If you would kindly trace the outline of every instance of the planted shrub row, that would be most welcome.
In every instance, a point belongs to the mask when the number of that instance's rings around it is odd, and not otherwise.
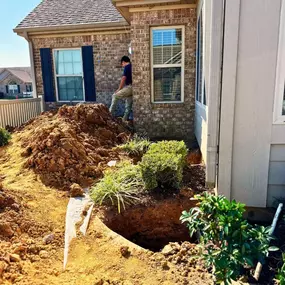
[[[137,199],[139,192],[146,190],[152,190],[160,186],[180,187],[183,175],[183,168],[186,162],[187,150],[185,143],[177,141],[163,141],[150,144],[149,141],[136,140],[124,147],[129,151],[136,154],[141,154],[146,151],[142,158],[142,160],[138,165],[134,165],[129,162],[125,162],[121,163],[114,168],[106,171],[103,178],[91,189],[91,196],[95,203],[102,205],[103,204],[117,204],[119,213],[122,207],[125,208],[125,204],[133,204]]]
[[[149,149],[143,157],[140,166],[142,171],[142,175],[145,185],[146,189],[151,190],[156,188],[156,187],[165,185],[174,187],[178,189],[182,181],[183,175],[183,169],[186,163],[187,149],[185,143],[182,141],[163,141],[150,145]]]

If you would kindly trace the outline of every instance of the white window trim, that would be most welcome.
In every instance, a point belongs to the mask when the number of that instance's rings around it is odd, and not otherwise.
[[[197,22],[196,31],[198,31],[199,19],[199,17],[202,17],[203,29],[203,34],[202,32],[203,37],[203,41],[202,52],[203,53],[202,60],[202,70],[201,97],[201,102],[197,100],[197,96],[196,92],[198,88],[197,85],[199,85],[198,74],[199,73],[198,66],[198,60],[196,60],[196,71],[198,71],[196,74],[195,94],[195,103],[201,107],[202,108],[207,109],[208,103],[209,102],[206,102],[207,104],[204,103],[204,96],[205,88],[205,84],[203,79],[205,79],[205,51],[206,47],[205,34],[205,16],[204,1],[200,1],[199,6],[199,13],[197,13]],[[198,38],[199,36],[197,32],[196,39],[196,46],[198,43]],[[207,99],[207,93],[206,95],[206,101]]]
[[[278,48],[277,65],[276,74],[275,97],[274,106],[273,119],[273,123],[276,124],[285,124],[285,115],[282,115],[282,111],[284,95],[285,81],[285,26],[284,28],[285,22],[285,0],[282,0],[282,4],[280,18],[281,16],[279,31],[279,41]]]
[[[68,102],[73,102],[77,103],[80,102],[84,102],[86,101],[85,94],[84,77],[83,62],[82,53],[82,49],[80,48],[56,48],[58,49],[53,49],[53,58],[54,76],[56,92],[56,98],[57,102],[63,102],[61,103]],[[56,72],[56,68],[55,55],[56,51],[69,51],[72,50],[79,50],[81,55],[82,65],[82,75],[57,75]],[[59,100],[58,88],[57,77],[80,77],[78,76],[82,76],[83,88],[83,100],[76,101],[64,100]]]
[[[185,78],[184,80],[185,74],[185,27],[184,25],[181,25],[177,26],[169,26],[151,27],[150,34],[150,46],[151,52],[150,50],[151,56],[151,102],[154,104],[180,104],[184,103],[184,91],[185,87],[184,84]],[[168,64],[154,65],[153,62],[153,31],[158,30],[165,30],[168,29],[181,29],[182,33],[182,53],[181,64]],[[170,68],[173,67],[181,67],[181,101],[155,101],[154,98],[154,68],[159,68],[161,67],[165,68],[166,67]]]

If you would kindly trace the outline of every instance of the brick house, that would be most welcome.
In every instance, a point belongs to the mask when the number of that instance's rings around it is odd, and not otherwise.
[[[19,95],[29,96],[30,95],[32,91],[32,87],[31,70],[29,67],[15,67],[11,68],[1,68],[0,71],[0,92],[1,96],[10,95],[18,96]]]
[[[65,63],[79,69],[77,81],[81,87],[80,100],[110,103],[111,95],[117,87],[121,72],[118,62],[122,55],[132,50],[134,103],[134,119],[136,130],[147,134],[152,138],[182,138],[191,143],[196,136],[206,167],[206,183],[230,199],[235,199],[253,207],[273,206],[277,201],[284,201],[285,193],[285,92],[284,84],[285,68],[285,0],[196,0],[92,0],[44,0],[15,30],[18,34],[25,37],[29,42],[32,62],[33,80],[38,94],[44,94],[47,104],[63,104],[62,96],[66,96],[67,84],[61,77],[60,70]],[[65,51],[71,52],[73,47],[75,60],[66,62]],[[69,91],[67,99],[71,96]]]
[[[196,16],[196,6],[195,1],[164,1],[158,0],[146,1],[76,0],[43,0],[14,30],[17,34],[26,38],[29,43],[34,83],[36,87],[35,96],[43,94],[46,102],[46,108],[52,108],[66,103],[91,102],[110,104],[113,92],[117,89],[122,72],[119,60],[124,55],[130,55],[133,63],[133,81],[134,99],[133,114],[136,130],[153,138],[169,138],[184,139],[191,143],[194,139],[195,85]]]

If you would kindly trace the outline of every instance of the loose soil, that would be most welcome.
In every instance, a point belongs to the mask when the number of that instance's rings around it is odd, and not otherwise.
[[[76,106],[63,106],[56,112],[48,112],[31,121],[17,131],[21,139],[21,145],[25,150],[21,152],[21,156],[28,157],[24,167],[33,169],[39,176],[45,185],[68,189],[72,183],[77,183],[83,187],[90,186],[96,178],[100,178],[108,162],[113,159],[118,159],[118,153],[111,148],[127,139],[129,134],[123,126],[111,116],[106,106],[101,104],[84,105],[80,104]]]
[[[190,242],[168,244],[164,251],[155,253],[144,249],[128,250],[114,238],[100,230],[95,215],[99,210],[94,211],[86,237],[79,236],[71,245],[67,269],[63,271],[64,228],[66,209],[70,194],[57,186],[63,182],[66,190],[73,182],[83,186],[96,178],[95,172],[103,170],[110,159],[120,158],[120,154],[112,150],[114,145],[124,140],[128,133],[120,123],[110,118],[106,109],[100,105],[96,106],[98,112],[103,115],[98,116],[94,127],[89,124],[95,107],[63,107],[59,113],[46,113],[14,132],[9,146],[0,149],[0,284],[48,284],[105,285],[109,284],[118,285],[162,284],[166,285],[183,284],[211,284],[212,280],[210,275],[195,257],[197,253]],[[193,187],[189,179],[192,172],[203,173],[202,166],[192,166],[186,171],[183,189],[171,198],[166,193],[156,199],[169,199],[166,211],[176,211],[172,218],[176,219],[183,207],[177,208],[173,202],[175,198],[183,199],[205,190],[201,183]],[[164,229],[161,233],[162,238],[166,236],[166,222],[164,222]],[[96,168],[91,174],[87,171],[92,165]],[[76,167],[76,175],[68,170]],[[164,220],[161,210],[158,219]],[[145,198],[142,203],[149,203],[149,199]],[[66,169],[65,173],[61,168],[62,164]],[[96,159],[91,155],[96,153]],[[112,136],[107,131],[113,132]],[[99,137],[104,133],[104,138]]]
[[[125,211],[118,215],[117,209],[112,207],[100,209],[99,215],[104,223],[112,230],[138,245],[151,250],[155,252],[159,251],[170,242],[176,242],[191,241],[188,230],[185,225],[182,225],[179,219],[182,212],[196,206],[196,202],[193,198],[194,194],[198,194],[205,191],[204,182],[204,168],[200,165],[187,167],[184,172],[184,180],[181,190],[171,189],[157,189],[153,192],[149,192],[141,196],[139,204],[127,207]],[[192,238],[192,243],[196,240]]]

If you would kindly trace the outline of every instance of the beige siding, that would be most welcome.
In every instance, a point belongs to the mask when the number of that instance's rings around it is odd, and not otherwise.
[[[225,128],[220,131],[224,133],[223,141],[227,139],[227,133],[233,136],[232,143],[232,156],[229,164],[232,168],[230,179],[230,198],[246,203],[248,206],[259,207],[264,207],[267,205],[268,193],[268,182],[280,180],[282,163],[277,162],[269,165],[270,157],[272,126],[272,113],[274,101],[275,79],[278,44],[281,0],[272,1],[268,0],[240,0],[240,5],[237,58],[235,96],[232,97],[234,101],[234,119],[232,128]],[[224,149],[225,156],[220,155],[220,162],[227,159],[226,152],[230,149]],[[222,100],[228,96],[224,89],[222,95]],[[224,106],[225,110],[229,105],[228,104]],[[220,147],[222,149],[222,141]]]
[[[284,204],[285,198],[285,185],[269,185],[268,187],[268,191],[267,206],[270,207],[277,207],[279,202],[283,202]]]
[[[285,200],[285,144],[283,145],[279,144],[281,145],[271,145],[270,161],[269,166],[268,188],[267,199],[267,206],[275,206],[278,200],[281,199]]]

